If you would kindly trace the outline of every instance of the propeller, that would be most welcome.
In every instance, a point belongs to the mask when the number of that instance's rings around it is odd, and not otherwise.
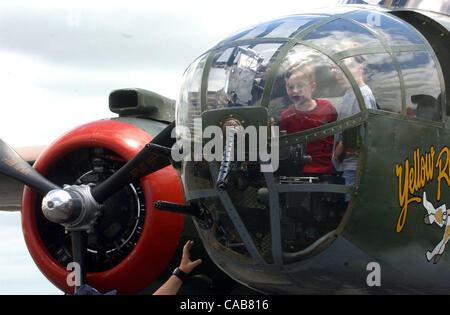
[[[45,217],[52,222],[63,225],[71,237],[73,262],[78,264],[81,272],[80,279],[76,279],[75,291],[86,282],[86,259],[88,234],[93,232],[94,227],[103,210],[101,204],[127,184],[170,165],[170,149],[175,142],[171,135],[176,122],[172,122],[149,143],[133,158],[103,182],[94,187],[87,185],[66,185],[62,188],[50,181],[40,174],[25,161],[6,143],[0,139],[0,173],[19,181],[35,190],[44,197],[42,203],[42,210]]]
[[[138,154],[124,165],[115,173],[103,182],[92,189],[92,195],[95,200],[100,203],[104,202],[107,198],[132,181],[140,178],[157,171],[169,165],[170,165],[170,154],[171,148],[175,142],[175,139],[171,138],[172,129],[176,126],[174,121],[161,131],[158,135],[154,137],[152,141],[144,146]]]
[[[49,191],[60,188],[45,178],[35,170],[25,161],[6,143],[0,139],[0,173],[15,179],[21,182],[34,189],[42,195],[46,195]]]

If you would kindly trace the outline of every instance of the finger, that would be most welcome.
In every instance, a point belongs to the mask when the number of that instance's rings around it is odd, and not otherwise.
[[[194,262],[190,262],[185,264],[182,264],[179,268],[186,273],[190,273],[202,262],[201,259],[199,259]]]
[[[182,259],[182,261],[190,261],[190,250],[193,244],[193,242],[191,241],[187,241],[183,248]]]
[[[200,259],[198,259],[196,260],[190,264],[192,268],[192,269],[196,267],[202,263],[202,260]]]
[[[193,241],[188,240],[184,246],[183,251],[183,253],[188,253],[192,247],[194,243]]]

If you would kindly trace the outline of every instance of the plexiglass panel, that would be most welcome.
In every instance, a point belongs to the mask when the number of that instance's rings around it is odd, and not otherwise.
[[[268,110],[269,116],[272,121],[279,122],[282,114],[291,107],[303,111],[308,111],[308,107],[314,107],[317,102],[317,98],[324,99],[331,116],[328,122],[336,120],[336,108],[335,104],[337,99],[341,98],[345,92],[345,88],[337,82],[333,69],[334,63],[318,51],[302,45],[297,45],[289,51],[287,55],[282,62],[276,79],[272,88],[271,99]],[[303,131],[311,128],[302,128]],[[295,132],[291,129],[288,133]],[[343,80],[347,81],[343,74]]]
[[[283,61],[278,77],[275,81],[268,110],[269,118],[273,125],[280,125],[280,135],[286,135],[298,133],[323,126],[329,123],[349,117],[360,112],[360,107],[358,99],[349,81],[342,70],[327,57],[315,50],[302,45],[296,45],[287,55]],[[292,157],[296,156],[296,164],[303,163],[299,173],[291,171],[296,176],[304,176],[308,174],[329,174],[335,171],[332,162],[333,151],[339,136],[341,139],[343,135],[336,135],[336,139],[332,136],[322,138],[303,144],[303,148],[291,147],[282,149],[280,153],[280,170],[285,162],[291,164],[290,170],[296,169],[292,166]],[[370,70],[369,65],[373,68],[377,67],[383,59],[370,57],[369,64],[363,56],[344,58],[343,63],[358,85],[366,108],[377,109],[377,103],[371,84],[376,83],[376,90],[381,95],[386,87],[376,80]],[[342,154],[347,153],[355,158],[351,165],[357,165],[358,157],[357,152],[347,150]],[[381,99],[386,106],[393,103],[386,100],[386,95]],[[291,158],[287,159],[283,158],[285,152]],[[392,75],[389,71],[385,70],[387,74]],[[385,81],[391,82],[384,76]],[[399,89],[399,85],[393,87]],[[389,86],[389,91],[393,90]]]
[[[399,20],[395,17],[377,12],[357,12],[349,17],[371,28],[385,39],[389,45],[401,45],[422,44],[423,42],[417,32],[413,30],[411,26]]]
[[[343,14],[350,13],[348,12],[359,10],[359,8],[355,6],[347,5],[336,5],[339,3],[332,3],[334,4],[324,7],[323,7],[308,9],[308,13],[313,14],[311,13],[318,14],[323,14],[332,15]]]
[[[377,108],[375,99],[371,87],[365,82],[364,77],[366,62],[365,58],[362,56],[355,56],[341,60],[351,73],[359,88],[364,101],[363,104],[366,108],[375,109]],[[360,112],[360,108],[359,103],[353,89],[350,85],[349,82],[342,79],[342,74],[336,73],[336,77],[339,83],[345,87],[345,93],[343,97],[341,105],[339,107],[339,119],[343,119]]]
[[[319,192],[288,192],[286,193],[280,193],[281,229],[283,259],[285,263],[291,263],[305,258],[308,254],[308,248],[313,247],[316,242],[327,237],[336,230],[344,215],[346,208],[342,194]]]
[[[293,37],[297,34],[303,29],[312,24],[325,18],[327,16],[313,15],[304,15],[300,16],[291,16],[260,24],[256,26],[240,32],[232,36],[221,43],[221,44],[228,43],[233,41],[257,38],[270,38],[289,37]]]
[[[269,263],[273,263],[271,237],[270,210],[265,181],[264,177],[260,170],[259,163],[240,162],[235,166],[235,170],[230,175],[228,190],[227,191],[236,210],[245,225],[256,248],[265,261]]]
[[[177,138],[181,138],[190,139],[194,132],[194,118],[200,118],[201,113],[200,98],[201,80],[204,66],[207,55],[200,57],[188,67],[183,76],[180,87],[180,92],[177,100],[176,113],[176,125],[182,127],[177,129]]]
[[[374,47],[381,46],[381,42],[371,33],[358,25],[344,20],[339,19],[324,25],[307,35],[304,39],[313,44],[335,53],[351,49],[358,48]]]
[[[251,45],[232,47],[220,50],[216,54],[210,71],[208,83],[208,101],[207,110],[222,108],[248,106],[254,106],[261,98],[263,93],[266,74],[270,66],[273,62],[281,47],[281,44],[260,44],[256,45]]]
[[[435,63],[428,52],[404,52],[395,54],[400,64],[405,83],[407,111],[407,115],[427,120],[440,121],[442,117],[441,110],[441,104],[437,101],[440,97],[441,91],[440,83]]]
[[[245,263],[254,264],[255,262],[247,250],[245,244],[240,236],[239,232],[236,228],[227,212],[223,207],[219,198],[217,197],[210,198],[205,198],[198,201],[209,211],[213,217],[213,226],[209,229],[198,228],[203,238],[207,240],[214,250],[239,261]]]
[[[394,65],[392,57],[388,54],[370,54],[351,58],[353,58],[357,63],[357,59],[359,59],[360,63],[354,71],[360,72],[361,83],[360,85],[361,91],[365,99],[365,105],[367,108],[378,109],[398,113],[402,112],[401,95],[400,82],[397,71]]]
[[[298,44],[288,54],[282,63],[279,75],[272,90],[271,100],[268,113],[273,124],[279,124],[280,134],[291,134],[319,127],[338,119],[338,111],[332,102],[336,102],[336,97],[341,98],[343,94],[343,89],[338,83],[331,69],[332,63],[327,57],[312,49]],[[307,145],[307,154],[313,159],[304,166],[303,173],[327,173],[332,171],[331,156],[333,141],[333,136],[316,140]]]
[[[222,197],[201,198],[198,202],[211,214],[213,225],[210,229],[203,229],[209,238],[214,238],[214,242],[217,243],[217,249],[221,249],[228,255],[240,257],[241,261],[251,263],[254,258],[255,253],[268,263],[273,263],[271,235],[270,212],[269,198],[263,173],[261,173],[259,164],[255,162],[244,161],[234,163],[229,175],[226,193]],[[188,162],[183,165],[184,175],[184,191],[194,198],[198,198],[203,188],[211,192],[210,185],[211,181],[207,172],[208,162]],[[249,243],[253,244],[255,252],[252,256],[248,250]],[[210,170],[216,168],[211,166]]]
[[[189,162],[187,159],[182,161],[183,165],[182,169],[183,173],[182,175],[184,179],[183,184],[185,193],[190,193],[193,191],[208,189],[212,189],[213,187],[208,164],[204,161],[192,161],[195,159],[191,158]]]

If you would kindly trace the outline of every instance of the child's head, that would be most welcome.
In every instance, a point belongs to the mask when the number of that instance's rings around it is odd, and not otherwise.
[[[342,61],[351,73],[358,84],[360,85],[364,84],[363,74],[365,65],[365,57],[358,55],[357,56],[349,57],[342,60]],[[350,84],[346,78],[343,72],[335,66],[332,69],[339,84],[349,88]],[[360,48],[360,45],[358,43],[351,41],[346,41],[341,44],[341,50],[347,50]]]
[[[285,78],[286,90],[289,97],[293,102],[296,107],[300,107],[305,104],[309,104],[312,99],[312,94],[316,87],[314,67],[313,68],[310,62],[300,62],[295,64],[288,68],[285,74]]]

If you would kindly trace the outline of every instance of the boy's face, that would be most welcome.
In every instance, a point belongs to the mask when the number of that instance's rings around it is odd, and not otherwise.
[[[297,72],[293,73],[289,78],[285,79],[287,93],[291,100],[293,101],[294,105],[299,105],[308,104],[312,98],[312,94],[316,87],[316,82],[310,82],[309,78],[301,72],[297,71]]]

